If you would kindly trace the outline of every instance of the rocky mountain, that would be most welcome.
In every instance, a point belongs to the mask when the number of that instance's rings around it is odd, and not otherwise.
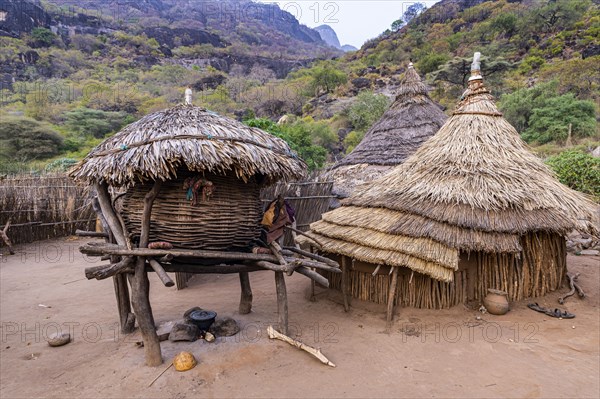
[[[328,25],[324,24],[314,28],[319,34],[322,40],[329,45],[337,49],[344,51],[344,52],[355,51],[358,49],[353,46],[349,45],[341,45],[339,39],[335,30]]]
[[[93,0],[47,0],[42,3],[35,0],[0,0],[0,35],[15,37],[38,28],[49,28],[66,39],[75,34],[103,34],[121,30],[131,33],[143,33],[158,40],[161,45],[171,48],[181,45],[209,44],[215,46],[235,44],[254,46],[277,53],[285,49],[287,53],[305,58],[314,58],[322,51],[327,49],[318,32],[299,23],[294,16],[275,5],[258,3],[246,0],[204,1],[168,0],[123,0],[115,1]],[[182,41],[173,42],[176,37]]]

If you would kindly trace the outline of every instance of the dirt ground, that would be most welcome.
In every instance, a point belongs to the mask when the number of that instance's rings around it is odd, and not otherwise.
[[[384,308],[353,302],[351,310],[345,314],[338,295],[319,288],[317,303],[307,300],[310,282],[302,276],[287,277],[291,332],[307,344],[319,347],[338,367],[332,368],[323,365],[305,353],[279,341],[270,341],[266,335],[266,327],[277,320],[273,272],[259,272],[251,275],[254,298],[253,312],[248,315],[238,315],[239,288],[238,275],[195,276],[187,289],[166,288],[152,275],[151,299],[157,323],[180,319],[184,311],[194,306],[215,310],[221,316],[232,316],[244,326],[239,335],[211,343],[200,341],[189,343],[161,343],[165,365],[155,368],[144,367],[143,349],[136,348],[139,332],[124,337],[118,332],[116,303],[111,279],[99,282],[84,280],[83,268],[98,263],[79,254],[77,249],[83,240],[65,239],[19,247],[17,255],[0,257],[0,315],[2,340],[0,351],[0,398],[32,397],[139,398],[238,397],[558,397],[600,397],[600,257],[569,257],[569,270],[581,273],[580,282],[588,296],[585,300],[571,296],[562,308],[578,315],[572,320],[552,318],[528,309],[525,302],[511,303],[512,310],[506,316],[493,316],[460,306],[449,310],[436,311],[402,308],[397,310],[392,334],[385,334]],[[200,362],[193,370],[181,373],[170,368],[149,387],[179,351],[191,351]],[[74,332],[74,342],[59,348],[50,348],[44,337],[59,330]],[[536,300],[541,306],[558,307],[557,299],[566,289]]]

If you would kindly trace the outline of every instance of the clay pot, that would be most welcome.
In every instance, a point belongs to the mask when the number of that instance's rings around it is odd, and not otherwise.
[[[490,288],[486,297],[484,298],[483,303],[486,309],[490,314],[497,315],[503,315],[507,313],[509,309],[509,303],[507,297],[508,294],[506,292]]]

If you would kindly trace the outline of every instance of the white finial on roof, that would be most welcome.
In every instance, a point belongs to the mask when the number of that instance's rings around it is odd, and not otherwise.
[[[185,91],[185,104],[188,105],[192,105],[192,90],[189,86]]]
[[[483,79],[481,75],[481,67],[480,63],[481,53],[476,51],[473,58],[473,62],[471,66],[471,75],[472,75],[469,79],[469,81],[474,80],[481,79],[479,80]]]
[[[413,68],[413,64],[414,63],[410,62],[409,61],[408,68]]]

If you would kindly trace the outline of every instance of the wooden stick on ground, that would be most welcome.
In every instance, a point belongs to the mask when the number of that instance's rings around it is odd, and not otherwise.
[[[307,345],[299,341],[293,339],[287,336],[276,331],[272,326],[267,327],[267,332],[270,339],[276,339],[280,340],[307,352],[315,357],[322,362],[322,363],[332,367],[336,367],[336,365],[329,360],[326,356],[324,356],[320,350]]]
[[[173,366],[173,362],[171,362],[168,367],[167,367],[156,377],[152,380],[152,382],[147,386],[150,387],[153,385],[154,381],[155,382],[169,369]],[[142,343],[143,345],[143,342]]]
[[[12,243],[7,234],[8,230],[10,226],[11,222],[10,217],[4,228],[0,232],[0,236],[6,245],[7,245],[10,255],[14,255],[15,253],[14,249],[13,248]]]

